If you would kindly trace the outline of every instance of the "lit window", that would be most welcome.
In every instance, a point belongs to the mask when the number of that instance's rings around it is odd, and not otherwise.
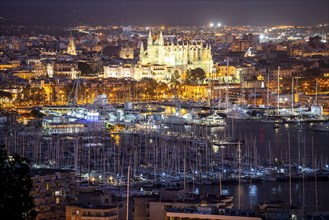
[[[60,200],[60,198],[58,196],[56,199],[56,204],[59,204]]]

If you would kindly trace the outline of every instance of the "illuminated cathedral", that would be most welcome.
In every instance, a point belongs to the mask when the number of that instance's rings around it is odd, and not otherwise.
[[[141,42],[140,48],[139,61],[137,66],[129,65],[112,65],[104,66],[104,78],[112,77],[117,78],[130,77],[139,80],[145,77],[154,79],[158,81],[167,82],[171,79],[171,74],[177,70],[182,76],[189,69],[202,68],[206,74],[212,73],[213,62],[211,52],[211,46],[207,44],[204,44],[200,41],[181,41],[174,44],[173,42],[165,42],[161,31],[154,42],[152,34],[150,30],[148,37],[146,50]]]
[[[73,55],[77,55],[76,47],[74,39],[72,35],[71,35],[69,39],[69,43],[67,47],[67,54]]]
[[[143,43],[141,44],[140,51],[139,60],[140,65],[147,65],[151,64],[164,65],[168,67],[172,67],[180,70],[180,72],[184,72],[188,69],[202,68],[206,73],[210,73],[212,69],[213,63],[211,52],[211,46],[207,44],[205,45],[200,42],[196,42],[182,41],[175,44],[171,41],[172,42],[165,43],[163,35],[161,31],[160,31],[159,35],[154,42],[151,31],[149,31],[147,42],[147,48],[145,51]]]

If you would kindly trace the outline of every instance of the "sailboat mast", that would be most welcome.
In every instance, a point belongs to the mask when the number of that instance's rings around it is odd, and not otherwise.
[[[219,195],[222,196],[222,173],[219,174],[219,178],[220,190]],[[223,171],[222,170],[222,172],[223,172]]]
[[[290,147],[290,133],[288,133],[288,147],[289,163],[289,204],[291,208],[292,202],[292,191],[291,187],[292,189],[291,170],[291,162]]]
[[[305,172],[301,172],[303,173],[303,214],[305,211]]]
[[[226,78],[226,98],[225,96],[226,102],[226,109],[228,109],[228,77],[229,73],[228,75],[229,67],[229,58],[228,56],[226,62],[227,60]]]
[[[278,66],[277,77],[277,110],[279,115],[279,108],[280,110],[279,101],[280,86],[280,66]]]
[[[269,160],[270,168],[272,166],[272,162],[271,153],[271,145],[269,140],[269,147],[268,145],[269,149],[268,151],[269,153]]]
[[[316,78],[316,88],[315,101],[316,106],[318,103],[317,99],[318,87],[318,81]]]
[[[294,77],[292,77],[292,81],[291,96],[291,110],[293,114],[294,106]]]
[[[269,104],[269,70],[267,67],[267,100],[266,105],[268,108]]]
[[[239,191],[238,196],[239,194],[238,201],[238,208],[240,211],[241,205],[241,152],[240,139],[238,142],[238,175]]]
[[[254,106],[256,109],[257,105],[257,95],[256,86],[255,84],[254,93],[255,93],[254,96]]]
[[[240,103],[241,105],[245,103],[244,92],[243,84],[245,84],[241,81],[243,80],[240,80],[240,86],[241,90],[240,93]],[[241,75],[240,73],[239,75]]]
[[[186,194],[186,144],[185,142],[184,149],[184,165],[183,163],[184,167],[184,191]]]
[[[315,170],[314,174],[315,182],[314,180],[315,188],[315,200],[316,212],[318,212],[318,202],[317,187],[317,171],[316,166],[317,168],[317,163],[316,158],[313,158],[313,154],[314,140],[312,135],[312,144],[311,142],[312,148],[312,161],[314,160],[313,170],[314,168]]]
[[[127,193],[126,208],[126,220],[130,219],[129,218],[129,196],[130,184],[129,186],[130,182],[130,164],[128,167],[128,171],[127,186]]]

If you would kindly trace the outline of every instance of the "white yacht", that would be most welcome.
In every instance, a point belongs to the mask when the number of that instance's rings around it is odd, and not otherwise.
[[[199,115],[193,110],[192,111],[184,115],[183,117],[186,121],[186,123],[194,125],[192,124],[199,124],[201,123],[201,119]]]
[[[98,95],[95,99],[92,105],[77,106],[68,110],[67,115],[81,119],[84,119],[88,121],[101,121],[103,117],[111,112],[112,113],[116,111],[116,109],[111,105],[108,102],[107,96],[104,94],[100,95]]]
[[[77,118],[86,120],[92,122],[98,122],[99,120],[99,114],[98,110],[91,106],[79,106],[77,107],[72,109],[68,111],[67,115],[72,117],[76,117]]]
[[[169,128],[169,127],[161,123],[159,123],[153,120],[148,120],[146,121],[142,121],[138,123],[137,123],[129,129],[128,130],[148,131],[159,132],[163,131],[167,131]]]
[[[60,134],[71,134],[84,132],[93,131],[97,131],[105,129],[105,124],[101,122],[97,121],[89,121],[84,119],[80,119],[76,117],[72,116],[66,116],[68,115],[64,116],[44,116],[42,119],[42,124],[43,132],[45,135]]]
[[[244,119],[244,120],[249,118],[249,115],[241,109],[233,109],[231,110],[227,112],[226,111],[226,116],[227,118],[238,119]]]
[[[216,113],[212,114],[201,120],[201,124],[204,125],[212,127],[221,127],[226,125],[226,122],[224,118],[220,116]]]
[[[166,116],[163,120],[163,123],[166,124],[181,125],[183,125],[187,123],[187,121],[183,116],[177,115],[170,115]]]
[[[187,121],[181,114],[180,109],[181,109],[179,105],[176,108],[176,112],[172,114],[170,114],[164,117],[165,118],[161,121],[165,124],[178,125],[184,125],[188,122]]]

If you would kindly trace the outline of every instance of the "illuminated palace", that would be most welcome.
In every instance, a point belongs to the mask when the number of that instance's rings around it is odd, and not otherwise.
[[[194,43],[182,41],[175,44],[171,41],[170,43],[165,43],[163,35],[161,31],[160,31],[159,35],[155,41],[153,41],[152,34],[150,30],[147,42],[147,50],[144,50],[143,44],[141,44],[139,59],[140,61],[140,65],[157,64],[161,65],[165,65],[168,67],[173,67],[178,69],[182,72],[188,69],[194,69],[198,67],[202,68],[206,73],[210,73],[212,69],[213,63],[211,52],[211,46],[207,44],[205,47],[201,42]]]

